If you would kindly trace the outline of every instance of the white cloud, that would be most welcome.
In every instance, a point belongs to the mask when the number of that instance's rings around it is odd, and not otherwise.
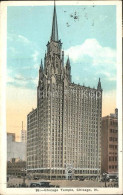
[[[27,44],[31,42],[24,36],[20,35],[18,35],[19,40],[25,42],[23,43],[27,43]]]
[[[13,47],[9,47],[9,51],[15,55],[16,53],[17,55],[17,50]]]
[[[39,54],[39,53],[36,49],[32,55],[34,63],[35,62],[37,61]]]
[[[22,41],[24,43],[29,44],[32,42],[24,36],[20,34],[21,35],[18,35],[14,33],[9,33],[7,36],[8,40],[11,41],[15,41],[13,42],[18,41]]]
[[[75,80],[78,81],[80,80],[80,77],[79,76],[75,76]]]
[[[97,66],[101,64],[104,67],[108,65],[110,66],[114,65],[112,66],[114,67],[116,63],[116,51],[109,47],[102,47],[99,42],[95,39],[86,39],[85,42],[80,45],[75,46],[71,47],[67,50],[65,51],[65,55],[69,55],[69,56],[73,62],[75,62],[83,60],[85,56],[91,57],[92,59],[92,64],[93,66]]]
[[[113,72],[106,71],[106,69],[102,70],[100,70],[95,73],[96,75],[100,75],[99,74],[104,76],[107,80],[112,81],[116,81],[117,77],[116,79],[116,74],[117,73]]]
[[[9,75],[8,73],[7,78],[7,83],[10,83],[15,86],[18,85],[22,87],[23,88],[25,88],[27,84],[30,84],[30,82],[34,84],[35,86],[36,87],[38,83],[38,76],[36,77],[27,77],[29,76],[24,77],[24,76],[20,74],[16,74],[14,77]]]
[[[27,79],[23,77],[21,77],[23,76],[19,74],[14,77],[16,80],[23,80],[23,81]]]
[[[39,77],[37,76],[34,80],[33,78],[33,83],[37,86],[38,85],[38,81]]]
[[[40,67],[39,63],[37,63],[33,65],[34,69],[40,70],[39,69],[39,65]]]

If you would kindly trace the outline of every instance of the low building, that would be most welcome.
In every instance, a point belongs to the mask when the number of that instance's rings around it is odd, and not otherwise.
[[[108,172],[109,176],[117,176],[118,172],[118,109],[115,109],[115,113],[108,116],[102,117],[102,123],[101,140],[101,147],[102,151],[101,162],[101,169],[102,173],[106,172],[107,174]]]
[[[39,135],[37,129],[38,131],[37,126],[37,109],[34,109],[28,114],[27,119],[27,129],[28,127],[27,135],[27,139],[28,137],[27,142],[27,166],[29,170],[33,170],[33,168],[35,168],[37,164],[36,165],[37,160],[37,156],[38,144],[37,146],[38,142],[38,137]]]
[[[15,139],[15,133],[7,133],[7,161],[11,161],[12,158],[16,158],[21,160],[26,161],[26,143],[22,142],[16,142]]]
[[[19,176],[19,177],[27,175],[26,174],[26,161],[24,161],[13,158],[12,160],[7,162],[7,175],[11,176],[9,175],[15,176]]]

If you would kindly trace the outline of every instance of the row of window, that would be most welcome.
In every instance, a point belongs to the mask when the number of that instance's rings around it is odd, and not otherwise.
[[[116,141],[119,140],[115,137],[109,137],[109,141]]]
[[[111,129],[110,128],[110,133],[117,133],[118,131],[119,130]]]
[[[109,145],[109,148],[112,149],[117,149],[119,147],[116,145]]]
[[[109,157],[109,161],[117,161],[117,157],[111,156]]]
[[[109,169],[117,169],[119,167],[117,165],[113,166],[115,165],[110,166],[112,165],[109,165]]]
[[[117,126],[118,126],[118,122],[113,120],[110,120],[110,125]]]

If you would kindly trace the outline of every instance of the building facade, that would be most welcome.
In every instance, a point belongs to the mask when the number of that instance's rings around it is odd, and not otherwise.
[[[21,130],[21,142],[22,142],[26,143],[27,139],[27,131],[25,130]]]
[[[10,160],[12,161],[8,161],[7,164],[7,175],[17,176],[20,177],[26,175],[26,161],[24,161],[13,158],[13,159]]]
[[[38,133],[37,129],[38,131],[37,114],[37,109],[34,109],[28,114],[27,119],[27,130],[28,128],[27,135],[27,139],[28,137],[27,142],[27,165],[28,169],[33,169],[37,168],[37,151],[39,146],[38,145]]]
[[[118,111],[119,110],[115,109],[115,114],[110,114],[110,116],[106,116],[102,118],[102,130],[101,135],[102,133],[101,140],[102,155],[101,160],[101,170],[103,174],[104,172],[108,173],[110,177],[111,176],[116,175],[117,177],[118,171]]]
[[[22,160],[24,160],[25,162],[26,158],[26,143],[20,142],[16,142],[15,139],[15,133],[7,133],[7,161],[11,161],[12,158],[16,158]]]
[[[101,169],[101,128],[102,106],[102,91],[100,78],[98,82],[97,89],[79,85],[72,82],[70,59],[68,58],[66,63],[64,65],[64,52],[62,49],[62,44],[58,37],[58,29],[56,12],[56,8],[54,4],[52,28],[51,37],[47,44],[47,51],[44,58],[44,65],[41,60],[39,72],[39,80],[37,90],[37,107],[35,110],[28,114],[27,121],[27,170],[29,174],[33,173],[39,175],[44,178],[51,179],[63,179],[76,178],[85,176],[100,177]]]

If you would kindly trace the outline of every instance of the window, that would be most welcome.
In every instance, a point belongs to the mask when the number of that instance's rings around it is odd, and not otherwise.
[[[109,137],[109,141],[112,141],[112,137]]]
[[[115,157],[115,161],[117,161],[117,157]]]

